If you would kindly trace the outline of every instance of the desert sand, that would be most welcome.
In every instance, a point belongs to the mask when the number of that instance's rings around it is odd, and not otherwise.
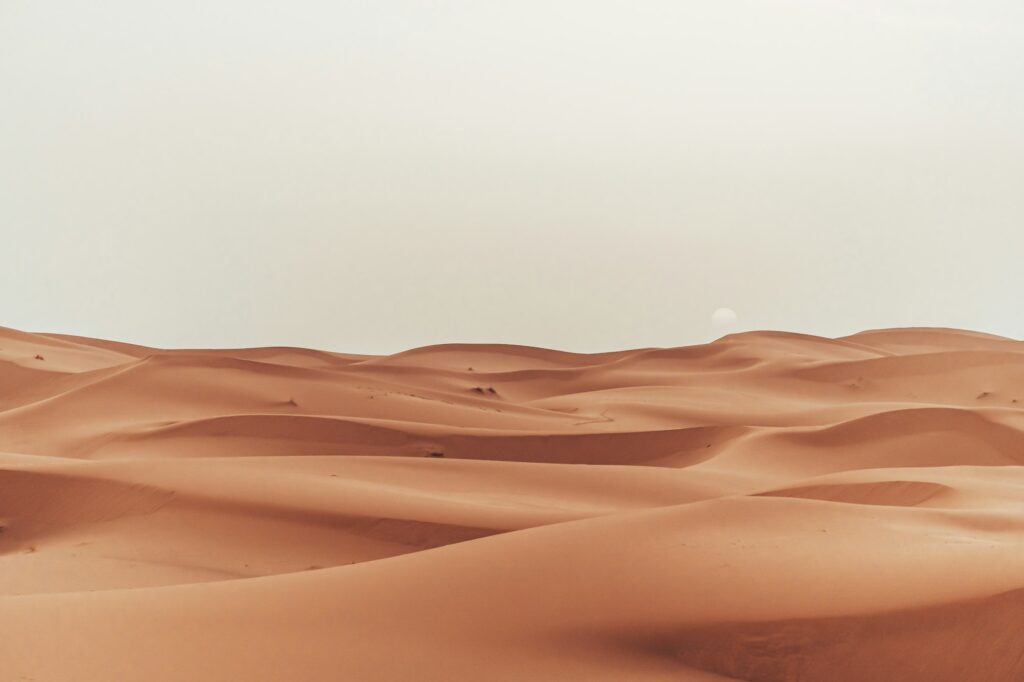
[[[92,339],[0,329],[0,678],[3,682],[673,680],[976,682],[1024,681],[1024,342],[949,328],[877,330],[835,339],[780,332],[741,332],[705,345],[586,355],[508,345],[440,345],[379,357],[290,348],[163,350]]]

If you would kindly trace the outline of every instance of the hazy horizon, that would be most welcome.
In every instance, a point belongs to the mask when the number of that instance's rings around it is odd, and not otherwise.
[[[16,0],[0,4],[0,216],[7,256],[0,274],[3,326],[174,347],[294,345],[360,353],[385,353],[442,342],[504,342],[582,351],[700,343],[726,332],[711,317],[718,307],[737,311],[735,330],[776,329],[832,336],[892,326],[946,326],[1024,338],[1012,277],[1024,247],[1024,6],[1010,2],[610,2],[179,2],[36,3]]]

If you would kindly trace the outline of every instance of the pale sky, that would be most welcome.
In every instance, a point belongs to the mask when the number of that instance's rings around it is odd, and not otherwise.
[[[401,1],[279,0],[0,0],[0,325],[171,346],[300,345],[355,352],[384,352],[448,341],[520,343],[583,351],[699,343],[722,333],[710,321],[717,307],[736,310],[739,329],[781,329],[833,336],[876,327],[941,324],[1024,338],[1021,274],[1024,251],[1024,4],[1017,0],[529,0]]]

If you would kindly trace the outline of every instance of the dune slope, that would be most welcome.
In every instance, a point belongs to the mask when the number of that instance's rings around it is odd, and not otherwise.
[[[378,357],[291,348],[173,350],[0,328],[0,679],[40,682],[222,680],[674,680],[976,682],[1024,680],[1024,342],[949,328],[874,330],[835,340],[773,331],[735,334],[706,345],[585,355],[518,346],[449,344]]]

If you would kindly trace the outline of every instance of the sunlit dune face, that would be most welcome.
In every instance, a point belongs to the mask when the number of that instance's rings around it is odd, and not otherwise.
[[[163,351],[90,339],[0,331],[0,659],[11,680],[361,680],[711,680],[715,679],[940,682],[1017,682],[1024,643],[1024,526],[1019,513],[1024,493],[1024,345],[1019,341],[952,329],[875,330],[838,340],[779,331],[730,334],[711,344],[584,355],[524,346],[452,344],[419,348],[389,356],[359,356],[292,348]]]

